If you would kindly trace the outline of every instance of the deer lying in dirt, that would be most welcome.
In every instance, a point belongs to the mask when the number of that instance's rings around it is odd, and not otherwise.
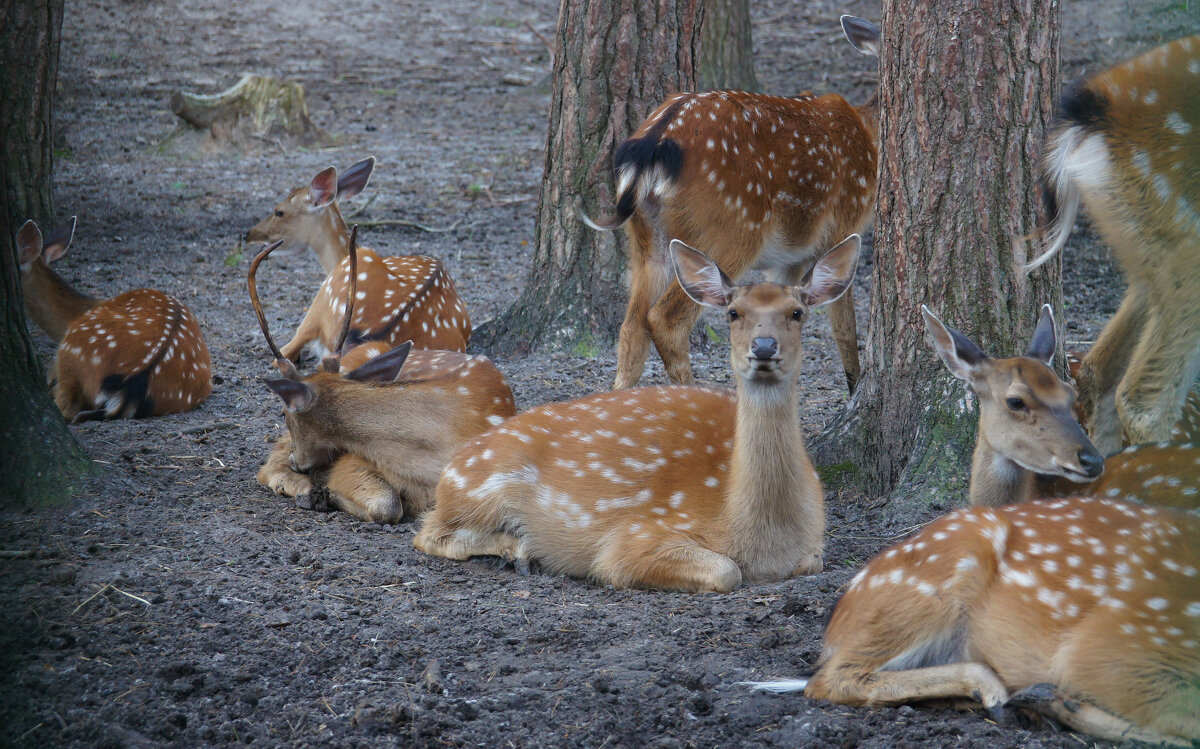
[[[852,705],[886,705],[933,698],[973,698],[997,713],[1010,706],[1042,711],[1078,731],[1116,742],[1128,739],[1185,746],[1200,736],[1200,518],[1185,513],[1093,496],[1027,502],[1031,469],[1079,478],[1096,473],[1099,456],[1070,417],[1074,393],[1045,366],[1054,351],[1053,323],[1047,307],[1026,357],[990,360],[970,341],[925,310],[925,319],[938,353],[954,375],[969,381],[981,400],[979,445],[993,458],[990,472],[976,454],[971,489],[973,507],[953,512],[876,556],[852,579],[827,628],[818,671],[811,679],[749,684],[776,692],[803,690],[807,696]]]
[[[830,250],[815,265],[809,282],[800,288],[764,283],[736,287],[710,258],[676,240],[671,243],[672,266],[682,288],[698,303],[724,309],[730,320],[731,357],[738,394],[697,387],[654,387],[605,393],[531,409],[466,444],[452,459],[438,484],[436,504],[413,543],[421,551],[454,559],[490,554],[521,561],[535,558],[550,570],[613,585],[695,591],[730,591],[744,582],[772,581],[823,569],[824,491],[805,451],[796,405],[803,325],[814,308],[836,301],[852,283],[861,241],[856,234]]]
[[[75,226],[75,217],[44,241],[36,223],[27,220],[16,237],[26,309],[36,324],[59,344],[51,374],[55,402],[66,420],[77,422],[100,418],[140,418],[190,410],[205,400],[211,392],[210,356],[199,325],[192,313],[179,301],[155,289],[135,289],[103,301],[79,293],[48,267],[70,246]]]
[[[258,298],[255,279],[258,266],[280,243],[270,245],[253,260],[248,276],[250,296],[265,337],[283,376],[266,383],[283,400],[289,436],[279,441],[257,479],[277,493],[294,495],[302,508],[327,510],[323,490],[327,490],[329,505],[365,520],[391,524],[430,508],[439,475],[456,449],[468,440],[515,413],[512,394],[501,372],[485,357],[442,351],[413,351],[409,341],[340,374],[341,352],[350,331],[354,304],[357,257],[352,235],[349,259],[351,275],[341,333],[332,354],[324,358],[320,370],[303,378],[273,342]]]

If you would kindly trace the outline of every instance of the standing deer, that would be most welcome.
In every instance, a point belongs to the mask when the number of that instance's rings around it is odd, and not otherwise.
[[[681,287],[698,303],[724,309],[730,320],[731,357],[738,394],[697,387],[653,387],[601,394],[531,409],[466,444],[451,460],[438,485],[435,505],[413,543],[420,551],[454,559],[493,554],[522,562],[534,558],[550,570],[617,586],[725,592],[745,582],[774,581],[823,569],[824,491],[806,452],[796,407],[803,324],[813,309],[837,300],[852,283],[861,244],[856,234],[836,246],[816,263],[808,283],[796,288],[767,282],[736,287],[710,258],[677,240],[671,242],[672,267]]]
[[[327,510],[321,486],[328,490],[328,504],[363,520],[387,524],[400,522],[406,516],[425,511],[431,504],[438,477],[455,450],[466,441],[515,413],[513,397],[504,377],[486,357],[443,351],[414,351],[411,340],[339,374],[343,360],[341,353],[350,331],[356,294],[357,258],[352,231],[349,252],[350,279],[339,338],[318,371],[302,378],[293,363],[282,355],[271,336],[256,290],[257,267],[281,242],[268,246],[252,261],[247,279],[250,297],[264,335],[282,377],[266,382],[284,403],[288,437],[279,441],[258,475],[259,482],[279,493],[297,497],[297,504],[308,509]]]
[[[1200,34],[1172,42],[1135,59],[1095,75],[1073,86],[1063,97],[1061,121],[1048,138],[1043,165],[1046,204],[1050,219],[1048,249],[1025,268],[1037,268],[1064,246],[1081,206],[1085,206],[1101,235],[1111,247],[1129,282],[1122,304],[1083,361],[1079,378],[1080,392],[1097,446],[1106,454],[1120,448],[1123,436],[1131,443],[1167,440],[1189,389],[1200,371],[1200,169],[1200,98],[1195,92],[1200,62]]]
[[[74,217],[44,240],[35,222],[27,221],[16,236],[26,310],[37,325],[59,344],[51,374],[55,402],[66,420],[77,422],[100,418],[140,418],[190,410],[205,400],[211,392],[210,356],[197,320],[181,302],[153,288],[132,290],[106,300],[91,298],[76,291],[47,265],[66,252],[74,235]]]
[[[375,344],[359,351],[351,347],[342,363],[350,369],[369,360],[376,353],[412,339],[416,348],[465,352],[472,329],[469,315],[457,295],[455,284],[439,259],[421,255],[383,257],[364,247],[358,247],[359,269],[355,280],[358,288],[353,325],[349,340],[350,345]],[[284,247],[311,247],[327,274],[293,338],[281,348],[284,357],[296,362],[306,347],[313,346],[320,357],[328,354],[339,333],[350,272],[347,255],[350,232],[338,208],[338,200],[356,195],[367,185],[376,160],[369,157],[352,165],[339,180],[336,168],[330,167],[317,174],[308,187],[297,188],[265,219],[248,232],[246,241],[281,242]]]
[[[625,225],[630,245],[630,297],[619,337],[616,389],[636,386],[653,342],[673,383],[690,384],[693,378],[688,356],[688,337],[700,311],[673,282],[666,244],[674,238],[703,249],[734,279],[752,269],[769,272],[778,282],[795,286],[836,241],[865,229],[873,215],[878,166],[878,94],[861,107],[852,106],[840,95],[781,97],[735,91],[676,94],[662,103],[614,153],[618,197],[615,216],[588,224],[602,231]],[[830,307],[831,323],[851,392],[860,375],[853,297],[849,292]],[[879,29],[863,19],[842,16],[842,27],[853,47],[867,54],[878,56]]]

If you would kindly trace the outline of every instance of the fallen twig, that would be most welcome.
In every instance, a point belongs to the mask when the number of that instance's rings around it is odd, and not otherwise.
[[[34,550],[0,550],[0,559],[13,559],[30,558],[34,556]]]

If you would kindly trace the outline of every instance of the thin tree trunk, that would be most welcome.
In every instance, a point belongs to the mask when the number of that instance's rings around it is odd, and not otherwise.
[[[694,89],[696,60],[700,39],[700,0],[563,0],[560,8],[549,127],[531,273],[521,296],[511,308],[476,331],[473,342],[493,352],[526,352],[551,335],[564,342],[613,338],[624,311],[623,257],[609,237],[586,226],[578,216],[581,205],[590,215],[601,215],[615,206],[612,161],[613,150],[668,93]]]
[[[27,330],[14,235],[23,221],[32,217],[43,226],[50,226],[54,217],[50,181],[52,165],[52,104],[57,72],[63,0],[12,0],[5,9],[0,36],[0,59],[5,81],[0,90],[0,157],[0,193],[5,201],[0,213],[0,438],[5,458],[0,474],[0,505],[45,504],[67,498],[73,493],[81,477],[92,470],[92,463],[77,444],[49,396],[44,371],[37,357]]]
[[[749,0],[708,0],[705,5],[702,32],[702,40],[697,79],[698,90],[735,89],[747,91],[758,91],[758,84],[755,73]]]
[[[948,375],[927,343],[919,307],[925,303],[951,325],[972,336],[990,355],[1019,355],[1036,325],[1038,305],[1049,301],[1061,312],[1061,265],[1055,264],[1027,278],[1016,268],[1034,249],[1023,240],[1037,225],[1036,164],[1058,89],[1059,10],[1054,0],[1028,0],[1020,5],[1000,0],[961,0],[932,4],[884,0],[881,71],[882,155],[869,333],[866,341],[865,376],[843,416],[820,440],[822,463],[853,463],[870,492],[895,491],[890,513],[897,524],[910,523],[932,511],[963,503],[977,424],[977,405],[961,383]]]

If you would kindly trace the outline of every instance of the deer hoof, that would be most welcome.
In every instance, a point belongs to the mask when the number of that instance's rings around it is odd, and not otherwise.
[[[328,512],[331,510],[328,490],[322,487],[312,487],[309,491],[297,493],[295,497],[296,506],[302,509],[318,512]]]

